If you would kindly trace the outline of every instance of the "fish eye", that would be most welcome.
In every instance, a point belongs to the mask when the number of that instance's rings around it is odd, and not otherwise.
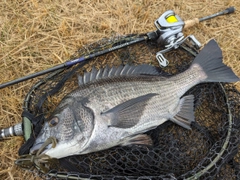
[[[48,122],[50,127],[53,127],[57,125],[59,121],[59,118],[58,117],[54,117]]]

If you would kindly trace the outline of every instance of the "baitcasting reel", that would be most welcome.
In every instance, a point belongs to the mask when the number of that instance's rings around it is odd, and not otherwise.
[[[190,20],[184,21],[177,15],[171,10],[169,10],[164,13],[155,21],[155,25],[157,29],[156,33],[157,41],[160,45],[161,46],[165,47],[166,48],[162,50],[158,52],[157,51],[156,57],[161,67],[166,67],[169,63],[167,59],[163,56],[163,53],[165,53],[173,49],[177,49],[185,40],[189,40],[196,49],[198,49],[201,47],[201,43],[192,35],[190,35],[184,38],[183,32],[182,34],[183,29],[187,28],[206,20],[222,15],[233,13],[236,9],[233,7],[229,7],[223,11],[213,14],[212,15],[200,18],[195,18]]]
[[[190,40],[195,48],[198,49],[201,47],[201,43],[192,35],[190,35],[185,38],[182,31],[185,25],[185,22],[177,15],[171,10],[168,10],[159,17],[154,23],[157,29],[156,34],[157,32],[158,36],[157,43],[166,48],[162,50],[158,52],[157,51],[156,57],[161,67],[166,67],[169,63],[169,61],[163,56],[163,52],[164,54],[172,49],[177,49],[186,39]]]

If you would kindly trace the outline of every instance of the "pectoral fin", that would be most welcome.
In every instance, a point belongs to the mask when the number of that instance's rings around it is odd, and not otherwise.
[[[193,95],[189,95],[184,97],[180,100],[179,107],[178,107],[180,110],[171,120],[177,124],[187,129],[191,129],[190,125],[193,120],[194,122],[194,97]]]
[[[145,134],[138,134],[140,135],[136,135],[131,137],[125,138],[122,144],[121,144],[122,146],[133,145],[150,145],[150,147],[153,143],[151,137]]]
[[[102,115],[107,116],[109,120],[109,123],[108,123],[110,127],[126,128],[130,128],[137,124],[139,121],[146,105],[149,99],[150,100],[153,96],[158,95],[154,93],[150,93],[136,98],[131,99],[123,103],[122,103],[107,111],[102,113]]]

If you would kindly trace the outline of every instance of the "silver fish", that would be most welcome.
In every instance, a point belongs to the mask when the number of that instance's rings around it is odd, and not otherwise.
[[[168,78],[162,77],[154,67],[149,65],[129,66],[129,65],[118,67],[106,68],[98,70],[94,68],[90,73],[85,73],[83,77],[78,78],[79,87],[65,97],[60,103],[50,118],[44,125],[33,146],[30,151],[33,155],[39,149],[48,138],[53,138],[57,140],[56,145],[47,145],[41,153],[49,156],[53,158],[60,158],[72,155],[76,155],[89,153],[106,149],[119,145],[142,144],[151,144],[151,138],[143,133],[155,128],[168,120],[170,120],[179,125],[187,129],[191,129],[191,122],[194,121],[194,95],[183,96],[187,90],[199,83],[206,82],[235,82],[240,80],[232,70],[222,62],[222,52],[215,40],[211,40],[201,51],[194,60],[189,69],[182,73]]]

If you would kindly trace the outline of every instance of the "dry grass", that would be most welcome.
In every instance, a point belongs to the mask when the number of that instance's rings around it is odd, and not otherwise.
[[[158,0],[154,0],[150,1],[146,0],[107,0],[103,1],[75,0],[69,1],[45,0],[41,1],[33,0],[1,0],[0,6],[0,83],[6,82],[53,66],[67,60],[79,48],[84,45],[102,38],[118,34],[140,33],[155,30],[154,23],[155,19],[160,15],[167,10],[172,9],[185,20],[197,17],[202,17],[222,10],[229,6],[233,6],[237,9],[236,13],[229,16],[223,16],[202,23],[190,29],[185,30],[185,35],[194,34],[201,43],[206,43],[210,38],[215,38],[222,48],[225,63],[232,67],[238,76],[240,76],[240,68],[239,64],[240,58],[240,10],[240,1],[228,0],[204,0],[200,2],[196,0],[176,0],[172,1]],[[24,97],[32,85],[34,80],[29,81],[0,90],[1,95],[0,102],[0,128],[9,126],[21,121],[21,108]],[[17,152],[23,141],[22,137],[17,137],[6,141],[0,142],[0,153],[1,157],[0,164],[0,179],[39,179],[29,173],[20,169],[14,165],[14,160],[18,157]],[[236,83],[236,84],[240,91],[240,83]]]

